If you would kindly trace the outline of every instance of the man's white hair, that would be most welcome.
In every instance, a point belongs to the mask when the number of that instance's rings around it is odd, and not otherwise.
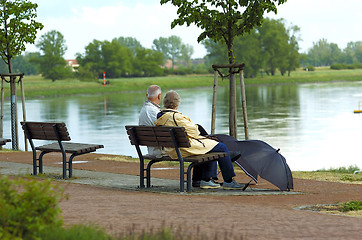
[[[152,85],[148,87],[147,92],[147,97],[150,98],[156,98],[160,93],[161,95],[161,88],[157,85]]]

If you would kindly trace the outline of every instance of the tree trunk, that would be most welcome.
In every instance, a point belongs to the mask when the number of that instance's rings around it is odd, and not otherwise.
[[[16,77],[14,76],[10,76],[10,85],[11,99],[10,97],[11,105],[11,121],[12,141],[12,150],[19,150],[18,143],[18,134],[17,119],[17,115],[16,88],[16,81],[15,83]],[[12,72],[12,68],[11,57],[8,51],[8,55],[7,57],[9,74],[13,73]]]
[[[237,138],[237,126],[236,105],[236,81],[234,72],[234,68],[230,68],[229,71],[230,75],[229,96],[229,135],[235,138]],[[234,64],[233,45],[233,37],[229,35],[228,48],[228,52],[229,64]]]

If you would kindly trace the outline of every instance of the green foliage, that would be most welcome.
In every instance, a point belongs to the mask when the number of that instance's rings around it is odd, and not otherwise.
[[[328,43],[326,39],[320,39],[317,43],[313,43],[313,46],[308,52],[305,59],[301,62],[305,65],[322,66],[331,66],[331,68],[336,70],[343,69],[352,69],[361,68],[362,60],[362,41],[353,42],[349,42],[346,47],[343,51],[339,48],[337,44],[333,43]]]
[[[68,67],[64,58],[63,57],[67,48],[65,42],[64,37],[59,31],[53,30],[42,35],[36,46],[40,49],[43,54],[36,60],[39,65],[41,74],[47,79],[51,79],[53,81],[70,77],[72,73],[70,68]]]
[[[334,70],[351,69],[361,69],[362,67],[362,63],[347,64],[341,63],[335,63],[337,64],[333,64],[329,67]]]
[[[362,210],[362,202],[360,201],[351,201],[343,204],[343,208],[340,210],[343,212],[353,211],[357,211]]]
[[[172,69],[174,69],[175,63],[176,60],[181,59],[188,63],[189,64],[193,51],[193,47],[192,46],[183,44],[181,38],[173,35],[167,38],[161,37],[159,39],[155,39],[153,42],[153,48],[154,50],[162,53],[164,61],[171,59],[172,63]]]
[[[276,13],[277,11],[276,4],[281,4],[287,1],[285,0],[266,0],[258,1],[246,0],[242,1],[230,0],[221,1],[217,0],[194,0],[190,1],[170,0],[161,0],[160,3],[165,4],[169,2],[178,8],[178,18],[171,23],[171,29],[178,25],[182,25],[186,24],[188,26],[194,24],[203,30],[197,40],[200,42],[207,38],[211,39],[216,42],[222,42],[226,44],[228,51],[228,57],[229,63],[234,63],[233,48],[235,37],[249,32],[256,26],[260,26],[263,20],[264,13],[272,11]]]
[[[132,51],[135,56],[136,54],[138,49],[143,49],[143,47],[140,42],[136,39],[131,37],[118,37],[120,38],[116,38],[116,41],[122,45],[128,48]]]
[[[161,67],[163,60],[162,53],[150,49],[146,49],[140,46],[140,44],[135,39],[129,38],[114,38],[111,42],[107,41],[100,42],[102,41],[95,40],[86,46],[84,54],[77,54],[77,60],[80,65],[78,75],[80,79],[91,79],[102,78],[103,72],[106,72],[106,78],[131,77],[138,77],[161,76],[165,73]]]
[[[246,64],[244,72],[247,77],[255,77],[262,68],[267,74],[274,75],[276,74],[276,69],[279,69],[282,75],[288,72],[288,75],[299,66],[299,59],[297,35],[299,28],[295,26],[287,29],[283,20],[274,20],[266,18],[260,27],[257,27],[245,35],[236,37],[234,44],[235,61]],[[208,53],[207,57],[208,57],[209,64],[213,64],[227,61],[227,50],[226,46],[208,39],[203,41],[203,43]]]
[[[309,65],[305,68],[303,69],[306,71],[315,71],[315,67],[311,65]]]
[[[58,202],[62,196],[62,190],[58,187],[53,185],[50,180],[40,181],[30,180],[28,179],[10,180],[6,177],[2,177],[0,180],[0,239],[38,239],[39,232],[48,226],[59,226],[63,223],[60,215],[61,211]]]
[[[8,65],[9,73],[12,73],[11,59],[16,56],[21,54],[25,49],[25,43],[34,43],[36,36],[37,31],[43,29],[43,24],[39,23],[34,20],[37,16],[36,11],[38,5],[30,2],[26,0],[14,0],[10,1],[6,0],[1,0],[2,5],[0,11],[0,55],[4,62]]]
[[[26,75],[35,75],[39,74],[39,70],[38,66],[34,61],[33,63],[33,59],[36,59],[40,57],[40,53],[25,53],[24,55],[20,55],[13,58],[12,63],[12,67],[13,71],[19,73],[23,73]],[[3,73],[7,72],[8,68],[8,66],[2,61],[0,61],[0,72]]]
[[[327,170],[325,169],[317,170],[317,172],[326,172],[343,173],[354,173],[355,171],[359,171],[359,169],[356,165],[352,165],[352,166],[347,167],[331,168]]]
[[[342,52],[337,45],[337,44],[332,43],[328,43],[327,39],[322,39],[317,42],[318,43],[313,43],[313,47],[308,51],[307,59],[307,63],[311,64],[314,66],[329,66],[332,64],[337,63],[341,56]]]
[[[347,174],[349,175],[344,175],[340,177],[340,179],[341,181],[356,182],[362,181],[362,177],[360,173],[360,175],[356,174]]]

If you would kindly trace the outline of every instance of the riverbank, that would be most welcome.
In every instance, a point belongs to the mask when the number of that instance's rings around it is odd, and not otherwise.
[[[313,211],[299,211],[297,207],[321,204],[330,204],[341,203],[353,200],[360,200],[361,192],[361,185],[340,183],[294,178],[294,191],[302,194],[247,196],[224,195],[220,196],[181,194],[167,194],[153,193],[141,190],[134,191],[98,186],[73,183],[69,180],[59,181],[60,186],[64,187],[67,198],[60,202],[63,219],[66,226],[79,223],[96,225],[101,227],[111,234],[116,235],[132,232],[155,231],[167,227],[175,231],[182,232],[183,236],[193,236],[195,240],[199,236],[214,239],[299,239],[303,238],[314,239],[359,239],[362,218],[323,214]],[[87,154],[78,157],[77,162],[72,166],[78,170],[87,170],[95,173],[99,172],[121,174],[127,174],[131,177],[137,175],[139,168],[138,163],[128,159],[119,162],[121,156],[116,156],[97,154]],[[6,162],[31,164],[32,152],[1,152],[1,161]],[[165,179],[177,179],[179,173],[177,169],[168,168],[153,170],[153,177]],[[48,154],[44,162],[47,167],[56,167],[60,173],[59,154]],[[268,182],[261,180],[257,186],[253,185],[252,188],[273,188]],[[243,176],[238,173],[238,181],[243,182]]]
[[[176,89],[202,87],[212,87],[214,79],[213,75],[197,75],[175,76],[144,78],[131,78],[107,79],[110,84],[103,86],[103,81],[91,82],[80,81],[75,79],[60,80],[54,81],[44,79],[39,76],[25,76],[24,79],[25,98],[53,97],[70,95],[93,94],[100,94],[136,91],[144,91],[150,84],[157,84],[163,89]],[[346,70],[332,70],[326,67],[321,68],[316,68],[316,70],[307,72],[300,69],[298,71],[292,72],[291,76],[283,76],[279,75],[271,76],[259,76],[255,78],[249,78],[245,79],[246,86],[251,85],[284,84],[316,83],[321,82],[350,81],[362,81],[362,69]],[[228,80],[219,77],[219,86],[228,86]],[[5,84],[5,96],[9,97],[9,84]],[[20,90],[18,86],[18,96],[20,96]]]

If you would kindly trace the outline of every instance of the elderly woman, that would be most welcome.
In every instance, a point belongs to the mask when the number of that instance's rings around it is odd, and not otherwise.
[[[227,152],[229,156],[218,159],[219,166],[221,170],[224,181],[223,186],[224,189],[242,189],[243,185],[238,184],[233,178],[235,175],[229,152],[225,145],[214,140],[201,136],[197,125],[191,122],[190,118],[177,111],[179,105],[181,101],[179,94],[174,91],[168,91],[163,100],[163,104],[166,109],[157,114],[157,120],[154,122],[156,126],[179,126],[184,127],[188,135],[191,147],[187,148],[180,148],[181,153],[185,157],[193,155],[205,154],[211,152]],[[202,179],[200,182],[200,188],[220,188],[220,185],[216,183],[211,179],[217,163],[215,162],[206,163],[202,164]],[[174,148],[166,148],[165,151],[171,158],[177,158],[176,152]]]

